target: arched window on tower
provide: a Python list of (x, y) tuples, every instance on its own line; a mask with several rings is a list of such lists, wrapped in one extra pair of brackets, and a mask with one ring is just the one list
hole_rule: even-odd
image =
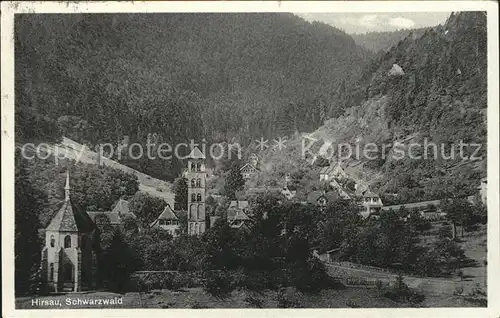
[(66, 237), (65, 235), (64, 242), (64, 248), (70, 248), (71, 246), (71, 238), (68, 234)]
[(51, 235), (50, 240), (50, 247), (55, 247), (55, 240), (54, 235)]
[(50, 263), (49, 268), (49, 281), (54, 281), (54, 264), (52, 263)]
[(196, 166), (196, 171), (201, 171), (201, 163), (197, 163)]
[(195, 218), (196, 212), (195, 210), (196, 208), (194, 204), (191, 204), (190, 207), (190, 214), (189, 214), (191, 219)]
[(195, 180), (196, 179), (191, 179), (191, 186), (192, 188), (196, 187)]
[(199, 177), (196, 181), (196, 185), (197, 187), (201, 187), (201, 180)]
[(191, 201), (194, 202), (196, 201), (196, 196), (193, 192), (191, 195)]
[(197, 219), (200, 219), (201, 215), (201, 205), (198, 205), (197, 210)]
[(200, 193), (198, 193), (197, 196), (197, 201), (200, 202), (202, 201), (202, 198)]

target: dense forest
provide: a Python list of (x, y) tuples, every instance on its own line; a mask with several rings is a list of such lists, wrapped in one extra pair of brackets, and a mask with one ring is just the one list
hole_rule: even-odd
[(403, 29), (394, 31), (378, 32), (371, 32), (356, 34), (351, 34), (351, 36), (357, 44), (366, 49), (375, 53), (382, 50), (387, 51), (404, 39), (409, 36), (415, 39), (421, 36), (424, 32), (431, 28), (419, 28), (417, 29)]
[[(309, 23), (291, 14), (211, 14), (113, 15), (22, 15), (16, 19), (16, 135), (18, 139), (42, 140), (62, 134), (91, 145), (122, 140), (125, 135), (133, 142), (145, 142), (149, 133), (157, 133), (159, 141), (173, 144), (191, 139), (213, 142), (235, 140), (243, 144), (260, 137), (289, 136), (295, 132), (311, 132), (320, 127), (336, 141), (351, 141), (361, 136), (363, 142), (394, 142), (414, 135), (419, 142), (425, 138), (448, 146), (459, 141), (486, 144), (486, 16), (480, 12), (463, 12), (451, 15), (444, 25), (425, 29), (388, 34), (387, 40), (401, 38), (389, 49), (373, 54), (357, 45), (352, 37), (333, 27), (317, 22)], [(469, 168), (449, 169), (453, 162), (376, 160), (368, 163), (367, 167), (384, 173), (385, 178), (377, 181), (376, 189), (391, 193), (398, 189), (411, 188), (408, 198), (435, 197), (444, 193), (425, 194), (421, 187), (430, 187), (441, 193), (444, 184), (461, 182), (452, 192), (467, 193), (466, 189), (484, 173), (484, 164), (479, 172)], [(160, 179), (173, 180), (184, 164), (173, 161), (138, 162), (124, 158), (124, 163)], [(402, 68), (402, 74), (389, 75), (393, 63)]]
[(243, 141), (262, 135), (273, 136), (279, 132), (307, 131), (315, 129), (326, 117), (343, 80), (355, 78), (371, 54), (355, 44), (351, 37), (338, 29), (318, 22), (311, 24), (293, 14), (229, 14), (39, 15), (23, 15), (16, 19), (16, 68), (17, 108), (19, 112), (25, 110), (56, 122), (62, 116), (72, 116), (73, 125), (81, 129), (79, 141), (100, 142), (121, 140), (125, 134), (138, 141), (145, 141), (148, 133), (158, 133), (168, 142), (204, 137), (210, 140), (227, 140), (233, 137)]
[[(363, 159), (346, 162), (356, 166), (359, 179), (366, 181), (377, 193), (389, 195), (383, 197), (384, 204), (467, 196), (475, 193), (481, 177), (486, 176), (486, 150), (487, 138), (486, 121), (487, 99), (487, 51), (486, 16), (481, 12), (461, 12), (450, 16), (444, 25), (428, 29), (419, 37), (407, 37), (389, 50), (379, 52), (364, 70), (359, 80), (353, 85), (345, 87), (341, 96), (345, 110), (343, 114), (331, 118), (310, 136), (333, 144), (348, 143), (353, 146), (374, 143), (378, 145), (378, 158), (374, 160)], [(262, 166), (266, 172), (261, 177), (262, 181), (282, 180), (286, 172), (299, 177), (298, 184), (304, 184), (307, 191), (311, 180), (317, 180), (319, 168), (310, 167), (309, 163), (299, 161), (301, 142), (300, 137), (290, 141), (286, 156), (270, 151), (263, 155)], [(423, 145), (426, 140), (443, 148), (445, 155), (431, 156), (417, 160), (406, 157), (401, 160), (390, 160), (396, 142), (404, 144), (414, 143)], [(461, 139), (465, 143), (482, 144), (481, 150), (474, 156), (484, 160), (462, 160), (458, 146)], [(471, 156), (476, 147), (464, 148), (464, 156)], [(383, 144), (389, 145), (383, 155), (380, 148)], [(394, 64), (402, 69), (394, 73)], [(446, 159), (452, 152), (456, 157)]]

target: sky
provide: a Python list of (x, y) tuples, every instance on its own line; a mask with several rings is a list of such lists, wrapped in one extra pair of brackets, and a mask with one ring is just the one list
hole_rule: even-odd
[(318, 21), (326, 23), (341, 29), (350, 34), (359, 33), (364, 33), (374, 31), (392, 31), (400, 29), (408, 29), (432, 26), (443, 24), (452, 12), (379, 12), (375, 13), (296, 13), (309, 22)]

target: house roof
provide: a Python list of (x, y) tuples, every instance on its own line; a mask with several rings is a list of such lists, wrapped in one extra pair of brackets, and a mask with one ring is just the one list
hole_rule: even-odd
[(129, 203), (128, 201), (123, 199), (119, 199), (115, 206), (112, 210), (112, 212), (116, 212), (122, 217), (126, 217), (130, 216), (131, 217), (136, 218), (135, 214), (129, 210)]
[(178, 218), (175, 214), (173, 210), (171, 209), (170, 205), (167, 205), (162, 212), (158, 217), (157, 219), (178, 219)]
[(240, 170), (241, 171), (245, 169), (250, 168), (250, 170), (259, 171), (260, 171), (259, 169), (250, 163), (247, 163), (241, 167)]
[(229, 221), (238, 220), (251, 220), (245, 212), (248, 209), (249, 205), (249, 201), (243, 200), (245, 201), (238, 201), (234, 200), (236, 201), (231, 201), (227, 212), (227, 217)]
[(320, 174), (327, 174), (333, 171), (334, 167), (335, 166), (330, 165), (328, 166), (322, 167), (320, 171)]
[(379, 196), (379, 195), (375, 193), (370, 191), (371, 190), (367, 190), (363, 195), (363, 197), (367, 198), (365, 197), (374, 198), (372, 197), (378, 198)]
[(188, 156), (187, 158), (190, 159), (204, 159), (206, 158), (204, 154), (197, 148), (199, 147), (194, 147), (191, 152)]
[(157, 218), (157, 219), (150, 224), (150, 226), (152, 226), (158, 222), (160, 220), (178, 220), (178, 218), (177, 216), (171, 208), (170, 205), (167, 204), (167, 205), (162, 212)]
[(111, 225), (118, 225), (122, 224), (123, 219), (122, 218), (118, 212), (108, 211), (87, 211), (88, 214), (94, 223), (95, 223), (97, 217), (101, 215), (102, 215), (106, 216), (109, 220)]
[(229, 208), (235, 208), (244, 209), (248, 208), (249, 204), (249, 202), (245, 200), (241, 201), (237, 201), (235, 200), (230, 202)]
[(59, 210), (52, 219), (48, 226), (45, 230), (52, 231), (59, 231), (82, 232), (90, 232), (94, 229), (94, 225), (91, 219), (88, 214), (75, 208), (72, 204), (70, 199), (66, 199), (63, 204)]

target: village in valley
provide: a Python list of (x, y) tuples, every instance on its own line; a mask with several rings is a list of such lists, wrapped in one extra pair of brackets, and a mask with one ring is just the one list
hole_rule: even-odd
[[(479, 160), (473, 160), (473, 149), (464, 149), (469, 158), (458, 158), (455, 136), (486, 145), (486, 79), (485, 16), (480, 12), (451, 13), (435, 26), (351, 35), (338, 28), (290, 14), (255, 14), (255, 21), (244, 14), (181, 16), (172, 13), (159, 18), (112, 15), (101, 18), (90, 15), (72, 20), (67, 17), (22, 17), (16, 43), (18, 48), (16, 106), (15, 208), (16, 224), (16, 307), (20, 309), (88, 308), (279, 308), (487, 307), (487, 209), (486, 146), (479, 150)], [(355, 147), (387, 143), (375, 159), (345, 157), (342, 151), (329, 156), (325, 149), (337, 143)], [(274, 32), (286, 52), (304, 52), (275, 63), (275, 58), (252, 56), (274, 49)], [(423, 158), (429, 140), (439, 143), (450, 158)], [(419, 144), (418, 158), (394, 158), (398, 145), (409, 152)], [(51, 54), (53, 39), (58, 33), (63, 43)], [(93, 56), (112, 56), (89, 68)], [(176, 155), (163, 159), (158, 154), (167, 148)], [(57, 33), (38, 34), (37, 24)], [(308, 140), (318, 142), (304, 152)], [(212, 153), (215, 144), (221, 152), (216, 156)], [(47, 90), (54, 93), (52, 99), (45, 98)], [(296, 30), (309, 30), (297, 38)], [(207, 23), (218, 31), (204, 30)], [(159, 69), (150, 67), (168, 61)], [(78, 52), (67, 57), (69, 48)]]

